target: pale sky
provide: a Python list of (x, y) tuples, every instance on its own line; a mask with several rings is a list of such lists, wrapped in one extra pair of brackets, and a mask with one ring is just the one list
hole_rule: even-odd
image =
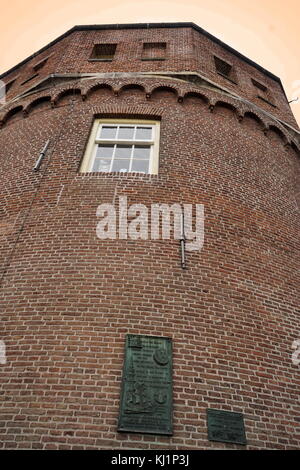
[(299, 102), (290, 105), (299, 124), (300, 122), (300, 35), (299, 31), (300, 5), (299, 0), (255, 0), (251, 2), (247, 0), (169, 0), (151, 1), (101, 0), (11, 0), (1, 5), (0, 26), (1, 47), (0, 52), (0, 73), (4, 72), (56, 38), (75, 25), (82, 24), (101, 24), (163, 22), (193, 22), (281, 78), (289, 101), (299, 95)]

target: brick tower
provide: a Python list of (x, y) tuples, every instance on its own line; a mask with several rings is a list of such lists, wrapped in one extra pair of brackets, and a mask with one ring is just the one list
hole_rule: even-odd
[[(1, 76), (6, 86), (6, 102), (0, 107), (0, 198), (0, 305), (1, 377), (0, 448), (32, 449), (295, 449), (300, 447), (299, 363), (297, 351), (299, 336), (300, 133), (279, 78), (192, 23), (147, 24), (77, 26)], [(102, 239), (98, 236), (99, 205), (110, 204), (119, 209), (121, 199), (129, 204), (203, 205), (204, 209), (204, 243), (201, 249), (186, 252), (177, 238), (121, 237)], [(186, 268), (181, 264), (184, 253)]]

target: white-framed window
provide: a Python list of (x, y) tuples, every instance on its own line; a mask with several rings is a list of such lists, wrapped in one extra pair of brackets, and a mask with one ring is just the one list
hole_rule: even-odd
[(147, 174), (158, 174), (159, 135), (160, 125), (159, 121), (122, 119), (95, 119), (80, 170), (82, 173), (93, 172), (120, 172), (124, 173), (131, 172), (135, 172)]

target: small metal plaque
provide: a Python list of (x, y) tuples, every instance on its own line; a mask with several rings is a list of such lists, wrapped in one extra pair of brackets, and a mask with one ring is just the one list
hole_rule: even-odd
[(127, 335), (126, 339), (121, 398), (118, 431), (131, 432), (148, 433), (164, 435), (172, 435), (172, 344), (170, 338), (138, 335)]
[(239, 413), (213, 409), (207, 409), (208, 439), (212, 441), (226, 442), (231, 443), (246, 445), (247, 444), (244, 425), (243, 414)]

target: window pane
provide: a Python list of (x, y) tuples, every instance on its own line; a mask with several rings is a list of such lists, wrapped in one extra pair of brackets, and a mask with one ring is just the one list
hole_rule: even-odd
[(97, 148), (96, 155), (96, 159), (97, 157), (104, 158), (111, 158), (113, 153), (114, 145), (111, 145), (99, 144)]
[(92, 170), (92, 172), (109, 172), (110, 168), (111, 160), (109, 160), (95, 159)]
[(152, 128), (150, 127), (137, 127), (136, 135), (136, 139), (139, 140), (151, 140), (152, 134)]
[(108, 126), (104, 125), (106, 126), (102, 126), (101, 131), (100, 138), (103, 139), (113, 139), (116, 137), (117, 127), (118, 126)]
[(113, 163), (113, 166), (112, 171), (121, 172), (127, 172), (129, 169), (130, 160), (129, 159), (127, 160), (123, 159), (117, 160), (115, 159)]
[(132, 163), (132, 167), (131, 171), (134, 172), (148, 173), (149, 169), (149, 161), (145, 160), (133, 160)]
[(133, 158), (142, 159), (149, 159), (150, 155), (150, 146), (135, 146), (134, 151)]
[(116, 147), (115, 158), (130, 158), (131, 155), (132, 145), (117, 145)]
[(120, 127), (119, 130), (118, 135), (118, 139), (121, 140), (126, 140), (133, 139), (134, 133), (134, 127)]

